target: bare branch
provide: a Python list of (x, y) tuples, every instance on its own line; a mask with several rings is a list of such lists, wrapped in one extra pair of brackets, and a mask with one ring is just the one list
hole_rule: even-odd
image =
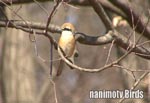
[(76, 32), (76, 33), (75, 37), (77, 41), (83, 44), (90, 45), (101, 45), (111, 43), (113, 39), (112, 34), (114, 32), (110, 31), (103, 36), (94, 36), (96, 37), (92, 36), (89, 36), (86, 34), (80, 32)]
[(104, 22), (105, 26), (108, 30), (112, 30), (113, 28), (113, 26), (109, 18), (103, 8), (101, 4), (101, 3), (96, 0), (89, 0), (89, 2), (92, 6), (95, 11), (102, 20)]
[[(89, 1), (92, 5), (97, 14), (99, 15), (104, 22), (104, 25), (105, 23), (107, 29), (112, 29), (113, 31), (112, 35), (114, 38), (115, 39), (116, 39), (115, 43), (119, 46), (125, 49), (125, 50), (129, 50), (133, 49), (132, 50), (131, 52), (135, 52), (136, 54), (137, 55), (147, 59), (150, 59), (150, 50), (145, 50), (139, 47), (136, 47), (135, 43), (133, 43), (130, 41), (124, 36), (114, 29), (110, 20), (107, 15), (103, 9), (103, 8), (100, 3), (99, 4), (97, 0), (89, 0)], [(145, 25), (144, 28), (143, 27), (142, 32), (145, 28)], [(144, 55), (139, 55), (142, 54)]]
[[(90, 45), (101, 45), (111, 43), (115, 38), (115, 43), (119, 46), (125, 49), (126, 51), (128, 47), (129, 49), (133, 48), (133, 44), (130, 40), (130, 43), (129, 40), (124, 36), (116, 31), (110, 31), (103, 36), (97, 36), (95, 37), (86, 35), (86, 34), (78, 32), (76, 32), (76, 36), (75, 36), (77, 41), (83, 44)], [(46, 26), (42, 25), (44, 24), (38, 23), (33, 23), (28, 21), (25, 23), (23, 22), (25, 21), (21, 21), (9, 20), (11, 21), (5, 20), (0, 20), (0, 27), (7, 27), (5, 26), (12, 28), (20, 29), (26, 32), (33, 33), (33, 31), (32, 29), (37, 29), (42, 30), (42, 32), (38, 31), (36, 31), (36, 34), (44, 35), (43, 29), (44, 30)], [(144, 58), (149, 59), (150, 59), (150, 50), (144, 49), (142, 47), (138, 46), (136, 47), (131, 51), (133, 52), (137, 53), (135, 54), (137, 55)], [(54, 25), (50, 24), (49, 28), (48, 26), (48, 31), (50, 32), (61, 33), (61, 30), (59, 26)], [(54, 39), (55, 45), (55, 49), (57, 48), (57, 44), (55, 40)], [(48, 35), (47, 35), (49, 39), (49, 35), (50, 35), (51, 38), (51, 36), (49, 33)], [(29, 29), (28, 26), (30, 26), (30, 28), (33, 28), (31, 29)], [(27, 26), (26, 24), (27, 22), (28, 24)]]
[(63, 61), (69, 66), (70, 66), (81, 71), (93, 73), (95, 73), (103, 71), (103, 70), (111, 68), (115, 63), (116, 65), (116, 62), (114, 62), (110, 64), (108, 64), (102, 67), (97, 69), (91, 68), (92, 69), (84, 68), (83, 68), (71, 63), (64, 55), (64, 54), (61, 48), (58, 46), (58, 52)]
[[(143, 36), (144, 36), (149, 39), (150, 39), (150, 28), (146, 27), (146, 29), (144, 23), (143, 24), (142, 20), (138, 20), (140, 19), (138, 14), (134, 11), (133, 11), (131, 16), (131, 12), (130, 9), (129, 5), (128, 5), (124, 3), (123, 4), (121, 0), (108, 0), (111, 2), (116, 6), (122, 10), (127, 16), (127, 18), (124, 18), (127, 20), (131, 27), (132, 27), (133, 23), (132, 25), (133, 22), (135, 26), (136, 24), (137, 26), (135, 29), (137, 32), (142, 33), (145, 28), (144, 34), (143, 32)], [(132, 22), (132, 17), (133, 15), (133, 20), (135, 21)]]
[(113, 40), (110, 46), (107, 57), (105, 64), (106, 65), (109, 61), (111, 53), (114, 43), (115, 40)]
[[(119, 15), (123, 17), (126, 17), (126, 15), (119, 9), (107, 1), (101, 0), (99, 0), (99, 1), (105, 9), (106, 9)], [(35, 0), (32, 1), (33, 0), (1, 0), (4, 2), (8, 4), (9, 5), (18, 4), (29, 3), (33, 3)], [(89, 2), (87, 1), (89, 0), (68, 0), (70, 1), (66, 3), (76, 5), (85, 6), (90, 6)], [(52, 1), (54, 0), (36, 0), (36, 3), (37, 2), (41, 2)], [(4, 5), (2, 4), (0, 3), (0, 5)], [(66, 0), (62, 1), (65, 2), (65, 1)]]
[[(15, 24), (17, 27), (21, 27), (27, 29), (29, 28), (28, 25), (33, 29), (41, 30), (45, 30), (46, 25), (41, 23), (32, 22), (28, 21), (26, 21), (26, 24), (24, 21), (18, 20), (0, 20), (0, 27), (6, 27), (6, 26), (11, 28), (15, 28)], [(51, 24), (50, 25), (47, 30), (49, 31), (47, 32), (57, 33), (61, 33), (61, 28), (58, 26)]]
[[(149, 73), (150, 72), (146, 72), (142, 74), (139, 78), (133, 85), (130, 90), (134, 90), (140, 83)], [(123, 98), (119, 100), (120, 101), (116, 103), (121, 103), (126, 99), (124, 98)]]
[[(138, 47), (135, 45), (124, 36), (118, 32), (114, 30), (114, 31), (113, 35), (116, 40), (115, 43), (119, 46), (125, 49), (126, 50), (130, 50), (131, 48), (133, 53), (134, 51), (136, 54), (137, 55), (144, 58), (149, 59), (150, 59), (150, 50), (144, 49), (142, 47)], [(144, 55), (139, 55), (142, 54)]]
[[(112, 3), (116, 6), (114, 6), (105, 1), (101, 0), (95, 0), (98, 2), (102, 4), (104, 8), (117, 14), (121, 16), (126, 19), (131, 26), (132, 26), (132, 17), (129, 6), (126, 4), (121, 2), (123, 1), (119, 0), (110, 0), (108, 1)], [(3, 2), (7, 3), (8, 5), (13, 4), (26, 3), (33, 2), (35, 1), (27, 0), (0, 0)], [(71, 0), (67, 3), (71, 4), (84, 6), (89, 5), (89, 4), (88, 0)], [(140, 33), (143, 31), (144, 27), (144, 23), (140, 20), (137, 26), (136, 31)], [(150, 39), (150, 28), (147, 27), (143, 35), (147, 38)], [(135, 26), (137, 22), (138, 22), (139, 16), (137, 13), (136, 14), (134, 10), (132, 13), (133, 15), (135, 25), (134, 23)], [(49, 0), (37, 0), (38, 2), (42, 2), (49, 1)], [(5, 5), (1, 3), (0, 3), (0, 5)], [(52, 0), (50, 0), (50, 1), (54, 1)], [(93, 2), (93, 0), (90, 1)]]
[[(62, 0), (57, 0), (57, 1), (52, 10), (48, 18), (46, 26), (44, 35), (46, 36), (48, 31), (48, 28), (51, 22), (52, 18), (54, 14), (57, 9), (57, 8), (59, 5), (61, 1)], [(49, 38), (50, 42), (53, 43), (53, 39), (51, 38)]]
[(118, 68), (123, 69), (130, 72), (150, 72), (150, 70), (148, 69), (137, 69), (133, 70), (135, 69), (130, 69), (124, 66), (120, 65), (113, 65), (113, 66)]
[[(4, 2), (9, 5), (15, 4), (19, 4), (28, 3), (35, 2), (31, 0), (0, 0), (0, 1)], [(38, 0), (36, 1), (42, 2), (49, 1), (49, 0)], [(0, 3), (0, 6), (6, 6), (4, 4)], [(54, 0), (51, 0), (52, 1)]]
[[(149, 59), (150, 59), (150, 50), (144, 49), (142, 47), (138, 47), (134, 46), (135, 45), (124, 36), (118, 32), (116, 31), (114, 31), (114, 35), (112, 36), (115, 36), (116, 40), (115, 43), (119, 46), (125, 49), (126, 50), (130, 50), (131, 48), (135, 48), (131, 50), (133, 51), (131, 52), (135, 52), (136, 54), (137, 55), (144, 58)], [(140, 54), (144, 54), (142, 55), (138, 55)], [(138, 52), (139, 54), (137, 54)]]
[(63, 51), (62, 50), (58, 45), (58, 49), (57, 49), (59, 54), (62, 59), (67, 65), (72, 67), (73, 68), (77, 69), (81, 71), (93, 73), (101, 72), (102, 71), (110, 68), (114, 66), (124, 59), (124, 58), (128, 56), (128, 54), (132, 52), (134, 49), (134, 47), (130, 48), (129, 51), (128, 51), (122, 56), (116, 60), (111, 63), (108, 64), (102, 67), (97, 69), (93, 68), (90, 68), (90, 69), (77, 66), (78, 65), (73, 64), (65, 57)]

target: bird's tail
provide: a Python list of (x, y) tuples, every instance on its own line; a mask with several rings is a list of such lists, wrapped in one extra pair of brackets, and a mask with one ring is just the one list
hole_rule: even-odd
[(57, 72), (56, 76), (60, 76), (62, 72), (64, 66), (64, 62), (65, 61), (61, 60), (60, 61)]
[[(60, 60), (59, 65), (58, 67), (56, 76), (60, 76), (62, 72), (65, 62), (62, 60)], [(72, 57), (68, 59), (70, 62), (74, 64), (74, 57)], [(72, 70), (74, 68), (72, 67), (67, 64)]]

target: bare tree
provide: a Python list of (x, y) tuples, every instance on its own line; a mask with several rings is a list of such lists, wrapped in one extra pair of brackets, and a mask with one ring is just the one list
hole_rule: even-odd
[[(149, 63), (150, 55), (150, 36), (149, 21), (150, 17), (149, 6), (149, 0), (142, 2), (140, 0), (134, 1), (122, 0), (106, 0), (108, 1), (98, 0), (54, 0), (54, 4), (51, 4), (50, 10), (46, 9), (46, 5), (39, 0), (32, 0), (34, 1), (26, 0), (13, 0), (9, 1), (1, 0), (0, 5), (10, 10), (10, 14), (11, 13), (19, 18), (18, 20), (14, 19), (3, 12), (5, 19), (0, 19), (0, 27), (9, 28), (13, 28), (21, 30), (25, 32), (29, 33), (29, 39), (34, 43), (35, 53), (37, 56), (36, 60), (37, 64), (44, 68), (44, 72), (48, 72), (48, 68), (50, 69), (52, 78), (49, 80), (45, 79), (45, 82), (40, 82), (39, 85), (41, 86), (32, 86), (38, 84), (38, 82), (35, 84), (31, 82), (36, 78), (28, 79), (31, 84), (31, 86), (28, 93), (33, 96), (28, 95), (30, 99), (30, 97), (36, 97), (31, 89), (37, 88), (41, 88), (38, 96), (37, 94), (38, 100), (32, 99), (33, 101), (44, 102), (46, 103), (50, 101), (53, 102), (85, 102), (90, 101), (95, 102), (99, 101), (99, 100), (95, 100), (87, 99), (88, 91), (95, 88), (100, 90), (104, 89), (117, 90), (115, 89), (123, 90), (125, 89), (134, 90), (138, 89), (143, 90), (145, 94), (143, 99), (131, 99), (127, 100), (124, 98), (119, 99), (121, 100), (113, 99), (109, 100), (105, 99), (100, 100), (102, 102), (116, 102), (120, 103), (124, 102), (141, 102), (145, 103), (149, 102), (149, 69), (150, 61)], [(82, 29), (76, 30), (75, 35), (76, 40), (79, 44), (79, 58), (77, 58), (77, 62), (73, 64), (64, 56), (63, 52), (57, 43), (58, 36), (52, 35), (55, 33), (61, 34), (61, 27), (56, 25), (56, 24), (60, 25), (64, 21), (65, 17), (63, 15), (66, 13), (60, 8), (66, 8), (72, 12), (75, 9), (79, 11), (83, 10), (73, 5), (87, 6), (87, 14), (91, 13), (93, 16), (89, 15), (94, 19), (95, 19), (95, 23), (89, 23), (88, 26), (80, 22), (84, 22), (85, 17), (81, 18), (76, 16), (76, 18), (71, 17), (71, 20), (79, 29), (80, 25)], [(23, 6), (21, 6), (17, 9), (13, 9), (13, 4), (21, 5), (24, 3), (28, 3), (32, 2), (46, 15), (42, 19), (43, 24), (33, 21), (29, 21), (23, 16), (19, 12)], [(12, 66), (7, 65), (7, 59), (13, 55), (12, 51), (5, 60), (5, 56), (7, 53), (7, 48), (14, 48), (7, 46), (4, 41), (5, 45), (2, 62), (3, 60), (2, 74), (4, 73), (2, 80), (4, 84), (5, 84), (2, 89), (6, 87), (5, 83), (9, 83), (8, 78), (7, 66), (11, 67), (9, 73), (13, 74), (18, 73), (18, 75), (21, 75), (18, 69), (16, 67), (15, 73), (11, 70), (15, 68), (16, 64), (12, 61)], [(55, 58), (53, 61), (52, 55), (57, 58), (57, 53), (62, 57), (57, 60), (61, 59), (68, 65), (74, 68), (73, 73), (73, 78), (70, 74), (69, 70), (65, 71), (66, 76), (62, 75), (62, 80), (54, 76), (57, 66), (57, 62), (55, 65)], [(38, 45), (41, 45), (37, 38), (41, 39), (41, 35), (48, 38), (49, 43), (46, 47), (51, 47), (49, 53), (45, 57), (51, 56), (52, 57), (44, 59), (39, 55), (42, 50), (38, 50)], [(98, 21), (102, 25), (103, 22), (105, 30), (101, 32), (92, 32), (99, 30), (94, 28), (95, 24), (98, 28), (102, 28), (102, 26), (97, 25)], [(117, 86), (114, 82), (110, 87), (108, 81), (104, 86), (100, 87), (97, 85), (102, 85), (102, 83), (107, 80), (112, 81), (117, 81)], [(86, 48), (84, 51), (84, 49), (87, 45), (90, 47), (97, 46), (97, 49), (93, 49), (92, 53), (95, 55), (90, 56), (90, 50)], [(11, 36), (14, 37), (20, 37), (21, 34), (9, 35), (6, 40)], [(4, 91), (4, 97), (8, 97), (9, 99), (12, 98), (8, 96), (7, 91)], [(96, 81), (89, 84), (85, 81), (89, 80)], [(27, 94), (20, 93), (22, 97), (26, 97)], [(97, 78), (103, 74), (101, 81)], [(28, 68), (27, 69), (31, 70), (32, 76), (34, 75), (33, 70)], [(89, 58), (90, 62), (84, 59), (85, 57)], [(105, 77), (108, 75), (112, 76), (114, 78)], [(16, 59), (18, 53), (16, 51), (15, 57)], [(82, 88), (88, 89), (83, 92)], [(19, 64), (17, 61), (18, 67), (21, 63), (21, 59)], [(17, 81), (23, 85), (27, 85), (21, 82)], [(19, 49), (23, 52), (26, 51), (23, 49)], [(86, 12), (82, 12), (82, 15), (86, 14)], [(100, 48), (98, 48), (102, 46), (107, 49)], [(21, 97), (15, 97), (19, 99), (22, 100)], [(64, 83), (69, 86), (66, 88)], [(94, 11), (90, 10), (91, 6)], [(74, 16), (78, 14), (79, 13), (74, 13)], [(69, 11), (65, 11), (70, 15)], [(49, 63), (50, 67), (47, 67), (47, 65)], [(34, 71), (36, 74), (39, 71)], [(95, 10), (95, 12), (97, 15), (93, 14)], [(94, 75), (96, 77), (89, 77)], [(53, 98), (55, 99), (49, 99), (49, 97)], [(53, 71), (54, 74), (52, 74), (52, 67)], [(54, 46), (55, 50), (52, 50)], [(114, 72), (114, 75), (110, 74)], [(8, 84), (9, 87), (12, 84)], [(11, 93), (17, 93), (16, 91)], [(142, 7), (138, 5), (143, 5)], [(78, 24), (78, 19), (80, 20)], [(22, 42), (24, 39), (22, 37)], [(51, 86), (49, 83), (50, 80)], [(94, 37), (94, 33), (96, 34)], [(32, 61), (28, 63), (32, 63)], [(116, 74), (118, 76), (114, 76)], [(12, 90), (8, 90), (8, 92)], [(54, 23), (55, 25), (51, 24)], [(14, 49), (18, 50), (17, 48)]]

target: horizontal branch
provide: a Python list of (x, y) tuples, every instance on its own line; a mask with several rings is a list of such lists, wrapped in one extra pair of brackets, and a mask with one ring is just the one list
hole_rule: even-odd
[[(34, 0), (0, 0), (2, 2), (6, 3), (8, 5), (20, 4), (29, 3), (34, 3)], [(76, 5), (89, 6), (89, 4), (88, 0), (65, 0), (62, 2), (67, 2), (67, 3)], [(45, 2), (52, 1), (52, 2), (55, 0), (35, 0), (38, 2)], [(0, 6), (6, 6), (2, 3), (0, 3)], [(69, 2), (68, 3), (68, 1), (69, 1)]]
[[(46, 27), (47, 26), (40, 23), (31, 22), (27, 21), (26, 22), (22, 21), (12, 20), (0, 20), (0, 27), (5, 27), (3, 28), (8, 27), (13, 28), (20, 29), (26, 32), (33, 33), (34, 28), (36, 30), (45, 30)], [(89, 45), (101, 45), (109, 43), (113, 40), (112, 36), (110, 35), (111, 33), (106, 34), (108, 35), (103, 36), (99, 36), (95, 37), (89, 36), (83, 33), (76, 32), (76, 36), (75, 36), (78, 42), (79, 41), (81, 43)], [(50, 24), (49, 28), (48, 26), (48, 31), (54, 33), (61, 33), (61, 28), (58, 26)], [(43, 35), (45, 33), (43, 32), (38, 31), (37, 34)]]
[(131, 49), (133, 50), (130, 52), (133, 52), (137, 55), (141, 57), (146, 59), (150, 59), (150, 49), (145, 49), (147, 48), (143, 49), (142, 47), (138, 47), (127, 38), (122, 34), (121, 34), (115, 30), (114, 31), (112, 36), (116, 39), (115, 42), (118, 46), (126, 50), (127, 51)]
[[(77, 41), (82, 44), (91, 45), (101, 45), (111, 43), (115, 38), (115, 43), (122, 48), (126, 49), (124, 50), (129, 50), (126, 48), (133, 48), (133, 43), (127, 39), (127, 38), (122, 35), (124, 34), (121, 34), (116, 31), (111, 31), (110, 29), (110, 31), (102, 36), (89, 36), (86, 34), (78, 32), (76, 32), (76, 36), (75, 36)], [(47, 25), (44, 25), (40, 23), (35, 23), (27, 21), (26, 24), (24, 21), (10, 20), (9, 21), (5, 20), (0, 20), (0, 27), (4, 27), (5, 28), (9, 27), (10, 28), (14, 28), (22, 30), (29, 33), (34, 33), (42, 35), (44, 35), (43, 29), (44, 31), (46, 26)], [(150, 50), (146, 50), (140, 47), (136, 47), (131, 51), (137, 54), (135, 55), (137, 55), (144, 58), (149, 59), (150, 59)], [(49, 28), (48, 26), (48, 31), (54, 33), (61, 33), (61, 30), (59, 26), (54, 25), (50, 24)], [(57, 46), (56, 42), (54, 42), (55, 44), (55, 48), (57, 48)], [(52, 37), (51, 34), (50, 37)], [(35, 31), (36, 30), (38, 31)], [(43, 31), (40, 31), (41, 30)], [(33, 32), (34, 31), (36, 32)]]
[(112, 36), (112, 31), (110, 31), (103, 36), (88, 36), (88, 35), (83, 33), (77, 32), (76, 33), (75, 37), (77, 41), (83, 44), (90, 45), (101, 45), (111, 43), (114, 38)]
[[(101, 4), (104, 8), (117, 14), (121, 16), (126, 19), (131, 26), (133, 25), (132, 22), (132, 17), (133, 15), (134, 20), (133, 24), (134, 23), (135, 26), (138, 22), (137, 28), (134, 30), (140, 33), (142, 33), (145, 27), (144, 23), (140, 20), (139, 19), (140, 16), (134, 11), (132, 10), (132, 16), (131, 14), (131, 8), (128, 8), (130, 7), (121, 1), (123, 0), (109, 0), (109, 2), (104, 0), (97, 0), (97, 2), (101, 3)], [(84, 6), (90, 5), (88, 1), (89, 0), (64, 0), (64, 2), (66, 2), (70, 4)], [(4, 2), (8, 4), (9, 5), (24, 3), (29, 3), (33, 2), (31, 3), (35, 2), (31, 0), (0, 0), (2, 2)], [(150, 39), (150, 28), (147, 27), (145, 30), (145, 32), (143, 34), (146, 38)], [(50, 1), (54, 1), (52, 0), (37, 0), (36, 1), (41, 2)], [(2, 3), (0, 3), (0, 7), (1, 5), (5, 6), (7, 6)], [(111, 3), (113, 4), (115, 5), (111, 5)], [(70, 2), (67, 2), (68, 1)]]
[[(125, 17), (125, 14), (119, 9), (110, 3), (110, 2), (102, 0), (99, 0), (99, 1), (105, 9), (106, 9), (119, 15)], [(3, 2), (7, 4), (8, 5), (19, 4), (30, 3), (34, 3), (34, 0), (0, 0)], [(87, 1), (89, 0), (70, 0), (68, 1), (70, 2), (66, 2), (69, 0), (64, 0), (63, 2), (64, 2), (75, 5), (86, 6), (90, 6), (89, 2)], [(35, 1), (40, 2), (53, 1), (55, 0), (37, 0)], [(0, 2), (1, 7), (2, 5), (5, 6), (7, 5), (4, 5), (4, 4)]]
[[(22, 27), (28, 29), (32, 28), (33, 29), (41, 30), (45, 30), (46, 25), (41, 23), (37, 23), (28, 21), (14, 20), (0, 20), (0, 27), (11, 27), (9, 28)], [(48, 27), (48, 31), (54, 33), (61, 33), (61, 28), (58, 26), (52, 24)]]
[[(0, 2), (3, 2), (6, 3), (7, 5), (13, 5), (13, 4), (24, 4), (24, 3), (33, 3), (34, 2), (33, 0), (0, 0)], [(35, 0), (39, 2), (46, 2), (46, 1), (50, 1), (50, 0)], [(0, 6), (5, 6), (3, 3), (0, 3)], [(52, 1), (52, 0), (51, 1)]]

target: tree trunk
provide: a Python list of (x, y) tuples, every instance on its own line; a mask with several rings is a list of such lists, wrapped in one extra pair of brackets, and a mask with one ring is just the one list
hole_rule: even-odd
[[(23, 32), (19, 30), (13, 29), (5, 29), (7, 30), (4, 36), (4, 40), (2, 64), (2, 86), (4, 103), (34, 103), (35, 97), (35, 79), (34, 64), (32, 58), (32, 54), (31, 49), (29, 45), (30, 44), (29, 42), (28, 35)], [(15, 14), (8, 10), (6, 10), (7, 16), (12, 19)], [(24, 9), (23, 11), (25, 11)]]

